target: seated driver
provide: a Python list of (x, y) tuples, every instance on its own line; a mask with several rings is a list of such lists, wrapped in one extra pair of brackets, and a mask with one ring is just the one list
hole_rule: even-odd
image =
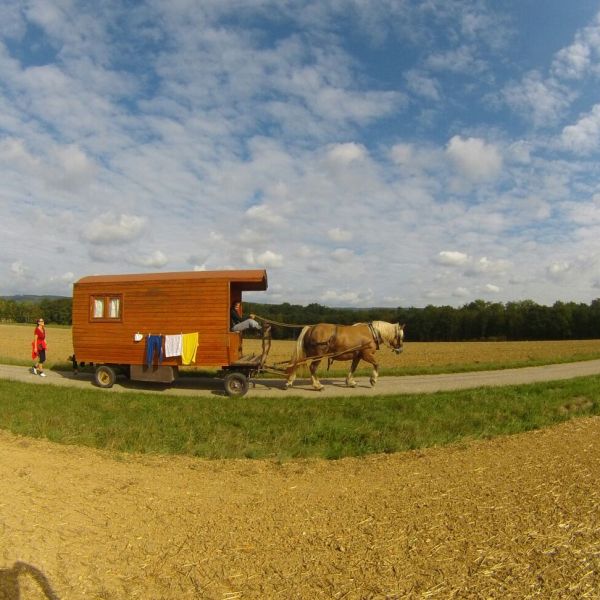
[(250, 314), (248, 318), (244, 318), (242, 314), (240, 301), (235, 301), (232, 305), (230, 313), (231, 317), (231, 331), (240, 332), (249, 329), (261, 330), (261, 326), (255, 319), (255, 314)]

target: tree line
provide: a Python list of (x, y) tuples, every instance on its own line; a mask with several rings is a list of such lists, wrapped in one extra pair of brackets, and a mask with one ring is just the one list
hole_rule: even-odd
[[(600, 299), (594, 299), (591, 304), (568, 302), (556, 302), (551, 306), (540, 305), (531, 300), (502, 303), (493, 303), (478, 299), (459, 308), (429, 305), (423, 308), (374, 308), (356, 309), (324, 307), (318, 304), (303, 306), (286, 303), (275, 305), (245, 303), (245, 310), (274, 321), (286, 323), (307, 324), (322, 322), (345, 324), (378, 320), (405, 324), (405, 339), (412, 341), (520, 340), (600, 339)], [(297, 331), (274, 327), (274, 337), (293, 338), (297, 336)]]
[(0, 322), (28, 323), (36, 323), (37, 319), (41, 317), (48, 323), (70, 325), (72, 322), (72, 298), (66, 298), (52, 299), (43, 298), (39, 300), (31, 300), (19, 301), (10, 299), (0, 298)]
[[(459, 308), (429, 305), (423, 308), (333, 308), (314, 303), (304, 306), (287, 303), (277, 304), (264, 304), (245, 302), (244, 313), (252, 313), (275, 322), (299, 326), (294, 328), (274, 326), (272, 335), (277, 339), (295, 339), (302, 325), (323, 322), (342, 324), (379, 320), (406, 324), (405, 339), (409, 341), (521, 340), (600, 339), (600, 297), (589, 304), (570, 302), (556, 302), (551, 306), (541, 305), (531, 300), (502, 303), (493, 303), (478, 299)], [(34, 323), (42, 315), (48, 324), (59, 324), (70, 325), (72, 321), (72, 298), (60, 298), (35, 301), (17, 301), (9, 299), (0, 299), (0, 322)]]

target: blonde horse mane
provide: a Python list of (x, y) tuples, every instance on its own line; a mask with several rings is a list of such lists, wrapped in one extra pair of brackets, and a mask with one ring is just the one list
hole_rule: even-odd
[(377, 331), (383, 340), (388, 343), (396, 338), (398, 331), (399, 325), (396, 323), (390, 323), (382, 321), (373, 321), (372, 324), (373, 328)]

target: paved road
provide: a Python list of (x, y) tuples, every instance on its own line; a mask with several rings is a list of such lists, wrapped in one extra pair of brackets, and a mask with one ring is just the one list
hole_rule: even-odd
[[(273, 397), (294, 396), (317, 397), (352, 395), (370, 396), (382, 394), (395, 394), (426, 393), (447, 390), (465, 389), (486, 386), (499, 386), (530, 383), (543, 381), (568, 379), (576, 377), (600, 374), (600, 360), (588, 361), (514, 369), (435, 375), (391, 377), (381, 377), (374, 389), (370, 386), (367, 377), (357, 378), (358, 386), (353, 389), (346, 387), (342, 379), (320, 378), (325, 387), (321, 392), (313, 391), (308, 379), (297, 379), (293, 389), (287, 391), (283, 389), (284, 380), (258, 378), (248, 392), (248, 396)], [(119, 378), (116, 384), (107, 392), (140, 391), (151, 393), (202, 396), (224, 396), (221, 380), (187, 376), (179, 379), (172, 385), (153, 384), (140, 382), (131, 382), (125, 378)], [(0, 365), (0, 378), (27, 382), (39, 385), (59, 385), (95, 389), (91, 372), (75, 375), (71, 372), (47, 372), (47, 378), (32, 375), (26, 367), (7, 365)]]

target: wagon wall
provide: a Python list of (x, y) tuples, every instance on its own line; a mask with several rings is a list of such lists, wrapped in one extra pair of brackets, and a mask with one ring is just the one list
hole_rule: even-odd
[[(240, 292), (235, 289), (230, 292), (230, 281), (223, 279), (208, 279), (204, 281), (195, 279), (168, 279), (159, 281), (105, 281), (79, 282), (75, 284), (73, 296), (73, 344), (77, 360), (85, 362), (121, 364), (145, 364), (146, 336), (150, 334), (161, 335), (199, 332), (199, 346), (194, 364), (205, 366), (224, 366), (241, 357), (241, 334), (229, 332), (229, 315), (230, 293), (240, 296)], [(93, 301), (95, 297), (120, 298), (120, 319), (93, 319)], [(163, 359), (164, 366), (182, 364), (179, 358)], [(145, 335), (142, 341), (136, 342), (133, 337), (137, 332)]]

